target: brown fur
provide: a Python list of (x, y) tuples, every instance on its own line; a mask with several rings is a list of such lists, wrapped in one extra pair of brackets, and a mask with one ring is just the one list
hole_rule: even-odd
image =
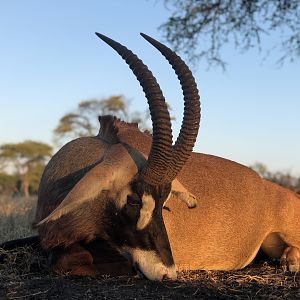
[[(287, 262), (292, 261), (294, 266), (295, 257), (299, 258), (300, 238), (299, 222), (300, 214), (300, 200), (298, 196), (290, 191), (261, 178), (252, 170), (235, 162), (207, 154), (193, 153), (191, 157), (187, 162), (177, 178), (188, 191), (196, 197), (198, 203), (197, 207), (191, 210), (187, 208), (185, 204), (172, 196), (167, 204), (169, 209), (163, 211), (163, 215), (170, 242), (175, 264), (179, 270), (209, 269), (228, 270), (242, 268), (251, 262), (261, 246), (269, 254), (278, 258), (284, 254), (284, 258)], [(101, 148), (103, 144), (100, 140), (93, 138), (82, 138), (76, 140), (59, 155), (59, 167), (55, 165), (51, 167), (53, 174), (48, 175), (46, 182), (42, 180), (42, 186), (50, 185), (41, 190), (39, 200), (44, 202), (38, 206), (37, 221), (48, 215), (56, 204), (52, 198), (47, 198), (47, 192), (53, 183), (70, 173), (74, 173), (84, 169), (86, 165), (96, 164), (105, 152), (105, 147)], [(121, 128), (119, 138), (123, 142), (129, 144), (143, 153), (147, 155), (151, 145), (151, 138), (149, 134), (142, 133), (135, 127), (119, 124)], [(84, 228), (83, 224), (70, 224), (70, 234), (78, 234), (80, 226), (87, 233), (89, 228), (94, 226), (93, 221), (89, 219)], [(279, 251), (268, 251), (269, 239), (274, 232), (278, 238), (273, 240), (272, 247)], [(97, 213), (97, 207), (91, 202), (87, 204)], [(286, 250), (288, 246), (292, 247), (290, 251)], [(58, 222), (65, 222), (64, 217)], [(80, 154), (77, 160), (79, 148)]]
[[(293, 246), (294, 252), (300, 250), (300, 200), (298, 195), (286, 189), (259, 177), (256, 172), (238, 163), (222, 158), (210, 155), (193, 152), (191, 157), (180, 172), (177, 178), (190, 194), (195, 195), (198, 204), (196, 208), (191, 210), (173, 196), (167, 203), (169, 210), (164, 210), (163, 214), (175, 263), (178, 269), (186, 269), (190, 270), (201, 269), (229, 270), (242, 268), (251, 262), (267, 237), (274, 232), (279, 233), (280, 237), (274, 247), (279, 249), (276, 255), (272, 255), (272, 251), (264, 251), (275, 258), (280, 258), (283, 254), (282, 244)], [(145, 151), (145, 145), (150, 146), (151, 139), (143, 137), (144, 146), (140, 149), (137, 141), (135, 144), (141, 151)], [(141, 140), (141, 132), (136, 132), (130, 139)]]

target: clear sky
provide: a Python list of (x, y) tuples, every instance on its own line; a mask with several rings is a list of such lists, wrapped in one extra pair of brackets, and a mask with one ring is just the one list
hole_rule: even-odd
[[(155, 75), (177, 119), (173, 125), (176, 135), (181, 123), (183, 103), (179, 84), (171, 68), (159, 52), (139, 36), (139, 32), (144, 32), (162, 41), (162, 33), (156, 28), (167, 19), (170, 13), (159, 0), (106, 1), (52, 0), (45, 1), (35, 0), (18, 1), (14, 0), (1, 0), (0, 8), (0, 143), (15, 142), (31, 139), (51, 143), (53, 130), (56, 126), (60, 117), (74, 108), (80, 100), (122, 94), (131, 101), (131, 107), (136, 110), (144, 111), (147, 107), (141, 88), (129, 69), (114, 51), (96, 37), (94, 32), (98, 31), (124, 44), (141, 57)], [(300, 59), (292, 63), (286, 63), (281, 69), (276, 66), (276, 51), (265, 62), (257, 49), (243, 55), (230, 46), (223, 53), (229, 65), (226, 73), (219, 69), (208, 69), (206, 62), (201, 62), (194, 74), (200, 90), (202, 106), (202, 116), (201, 127), (195, 150), (220, 156), (248, 165), (258, 162), (264, 163), (272, 170), (290, 171), (296, 175), (300, 175), (300, 141), (299, 137), (300, 121)], [(276, 35), (267, 37), (266, 47), (270, 49), (276, 40)]]

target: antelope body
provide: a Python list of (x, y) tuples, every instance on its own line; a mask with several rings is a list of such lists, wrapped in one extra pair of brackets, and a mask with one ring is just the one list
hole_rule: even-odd
[[(235, 162), (214, 156), (191, 152), (191, 148), (194, 143), (199, 125), (197, 121), (200, 115), (194, 90), (186, 92), (185, 87), (190, 80), (181, 80), (185, 97), (185, 109), (183, 125), (175, 146), (169, 154), (163, 153), (164, 149), (157, 151), (163, 154), (158, 164), (153, 149), (159, 145), (169, 145), (165, 137), (157, 143), (157, 130), (153, 129), (153, 140), (149, 134), (141, 132), (135, 125), (125, 123), (108, 116), (100, 118), (101, 127), (98, 136), (94, 137), (77, 139), (64, 146), (51, 160), (45, 170), (40, 187), (36, 221), (37, 221), (42, 244), (49, 254), (55, 272), (70, 271), (74, 274), (85, 275), (109, 273), (113, 274), (130, 273), (132, 265), (150, 279), (176, 278), (175, 265), (177, 270), (193, 270), (198, 269), (230, 270), (242, 268), (251, 262), (261, 247), (271, 257), (284, 259), (291, 271), (298, 271), (300, 259), (300, 227), (299, 223), (300, 211), (300, 198), (294, 193), (261, 178), (252, 170)], [(166, 110), (155, 121), (152, 117), (153, 127), (157, 123), (164, 125), (167, 119), (160, 121)], [(148, 37), (148, 40), (164, 54), (165, 48)], [(195, 110), (195, 114), (188, 131), (185, 122)], [(146, 167), (150, 164), (160, 165), (160, 169)], [(171, 170), (167, 165), (176, 165), (177, 159), (182, 161)], [(197, 198), (197, 207), (190, 209), (194, 205)], [(124, 260), (123, 256), (128, 258), (129, 263)]]
[(185, 187), (188, 191), (195, 195), (198, 202), (197, 207), (189, 211), (179, 202), (171, 199), (167, 204), (171, 212), (164, 211), (164, 219), (168, 234), (175, 263), (178, 269), (193, 270), (197, 269), (214, 270), (231, 270), (243, 268), (253, 260), (260, 248), (268, 255), (274, 258), (281, 258), (286, 261), (290, 271), (299, 271), (300, 227), (300, 198), (294, 193), (259, 177), (254, 171), (237, 163), (214, 156), (197, 153), (193, 153), (191, 158), (187, 163), (177, 178)]

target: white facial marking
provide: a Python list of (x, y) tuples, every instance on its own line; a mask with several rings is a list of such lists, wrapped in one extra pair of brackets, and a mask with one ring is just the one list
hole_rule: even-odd
[(167, 278), (175, 280), (177, 277), (176, 269), (175, 265), (169, 266), (164, 265), (161, 260), (154, 251), (128, 248), (125, 249), (131, 255), (133, 262), (138, 264), (140, 271), (150, 280), (162, 280), (166, 276)]
[(164, 207), (165, 205), (170, 198), (172, 194), (172, 190), (171, 190), (163, 205)]
[(137, 230), (141, 230), (145, 228), (149, 223), (151, 219), (153, 211), (155, 207), (155, 202), (152, 196), (150, 195), (143, 195), (142, 198), (142, 207), (140, 211), (140, 216), (137, 223)]

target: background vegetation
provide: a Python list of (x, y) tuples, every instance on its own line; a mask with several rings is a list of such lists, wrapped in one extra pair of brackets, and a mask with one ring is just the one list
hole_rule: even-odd
[[(96, 135), (99, 129), (98, 119), (97, 115), (113, 114), (124, 120), (132, 122), (137, 122), (141, 128), (147, 128), (149, 116), (148, 112), (130, 111), (129, 102), (122, 96), (118, 95), (103, 99), (92, 99), (81, 101), (75, 109), (67, 113), (62, 116), (53, 132), (54, 146), (35, 141), (25, 141), (13, 144), (11, 143), (0, 145), (0, 242), (7, 240), (26, 236), (35, 232), (31, 229), (31, 224), (34, 218), (34, 213), (39, 182), (45, 165), (51, 156), (54, 148), (63, 144), (72, 139), (83, 136), (89, 136)], [(251, 167), (263, 177), (300, 194), (300, 177), (295, 177), (288, 172), (282, 171), (271, 172), (263, 163), (257, 163)]]
[[(250, 266), (243, 270), (228, 272), (209, 272), (203, 271), (179, 273), (179, 281), (161, 283), (138, 280), (134, 278), (73, 278), (69, 276), (56, 277), (50, 274), (45, 263), (45, 257), (35, 249), (24, 248), (13, 251), (5, 251), (0, 249), (0, 298), (19, 299), (49, 299), (59, 297), (69, 299), (95, 298), (96, 297), (126, 299), (138, 298), (157, 299), (157, 297), (174, 299), (189, 298), (239, 299), (252, 298), (264, 298), (291, 299), (300, 298), (299, 287), (299, 275), (292, 276), (273, 265)], [(278, 64), (298, 59), (300, 55), (300, 2), (296, 0), (288, 0), (272, 1), (268, 0), (248, 1), (237, 0), (233, 1), (164, 0), (172, 15), (159, 27), (175, 50), (186, 53), (192, 63), (204, 58), (208, 66), (217, 66), (226, 67), (226, 60), (220, 51), (228, 45), (233, 45), (243, 53), (256, 46), (266, 57), (274, 48), (280, 48), (282, 54), (278, 59)], [(80, 102), (76, 108), (62, 116), (53, 132), (53, 146), (41, 142), (29, 140), (0, 145), (0, 242), (35, 234), (31, 224), (34, 218), (38, 185), (44, 167), (56, 148), (73, 138), (96, 134), (99, 128), (97, 114), (113, 114), (127, 121), (140, 123), (141, 128), (148, 128), (149, 112), (131, 111), (129, 101), (119, 94), (103, 99), (89, 99)], [(300, 194), (300, 177), (293, 176), (289, 171), (271, 172), (262, 162), (251, 166), (263, 177)], [(271, 32), (275, 32), (278, 38), (272, 49), (264, 49), (263, 41)]]
[[(166, 38), (177, 51), (185, 52), (191, 61), (198, 62), (201, 58), (209, 66), (220, 66), (225, 69), (226, 61), (221, 51), (229, 44), (234, 45), (236, 49), (245, 52), (255, 47), (264, 53), (265, 57), (275, 49), (279, 49), (282, 55), (277, 58), (279, 65), (287, 61), (293, 61), (298, 59), (300, 55), (300, 2), (297, 0), (272, 1), (268, 0), (246, 1), (240, 0), (206, 1), (192, 0), (164, 0), (166, 6), (170, 9), (171, 15), (166, 22), (159, 26)], [(264, 42), (270, 35), (276, 33), (276, 41), (270, 49), (265, 49)]]
[(37, 194), (39, 182), (45, 165), (53, 153), (53, 149), (61, 146), (65, 143), (72, 139), (84, 136), (91, 136), (96, 135), (99, 129), (98, 115), (112, 114), (126, 121), (138, 123), (141, 129), (148, 129), (149, 112), (130, 111), (130, 103), (123, 96), (118, 95), (103, 99), (92, 99), (81, 101), (75, 109), (63, 115), (60, 119), (57, 126), (53, 131), (53, 146), (41, 142), (28, 140), (17, 143), (9, 143), (0, 145), (0, 196), (6, 196), (5, 199), (10, 196), (21, 196), (27, 198)]
[(32, 229), (32, 223), (34, 219), (35, 215), (36, 202), (37, 198), (35, 197), (23, 198), (25, 197), (13, 197), (0, 195), (0, 243), (17, 238), (21, 238), (29, 236), (36, 234), (35, 230)]

